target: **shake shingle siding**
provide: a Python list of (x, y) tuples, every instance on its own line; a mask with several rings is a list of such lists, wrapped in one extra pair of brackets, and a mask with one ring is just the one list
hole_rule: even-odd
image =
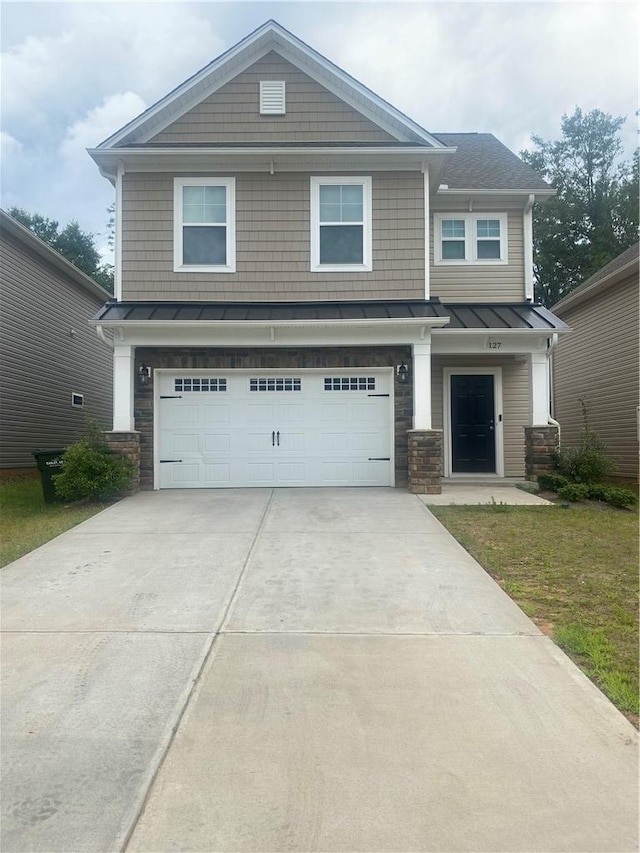
[[(270, 142), (282, 142), (294, 139), (299, 142), (340, 141), (380, 142), (396, 140), (304, 73), (272, 51), (150, 140), (155, 143)], [(259, 115), (259, 85), (261, 80), (284, 80), (286, 84), (286, 115)]]
[(262, 173), (244, 173), (236, 175), (236, 273), (177, 273), (173, 271), (173, 176), (164, 174), (130, 174), (125, 176), (123, 192), (123, 298), (131, 300), (258, 300), (371, 299), (420, 298), (424, 296), (424, 211), (422, 174), (410, 172), (387, 172), (373, 174), (372, 199), (373, 270), (369, 272), (345, 273), (310, 273), (310, 175), (299, 173), (266, 174)]
[[(444, 302), (523, 302), (524, 298), (523, 217), (521, 209), (508, 211), (508, 263), (504, 265), (491, 264), (445, 265), (432, 265), (430, 275), (432, 296), (437, 296)], [(434, 230), (433, 222), (430, 231), (430, 255), (433, 262), (434, 256)], [(447, 210), (446, 214), (454, 218), (456, 211)], [(498, 210), (487, 210), (488, 215)], [(479, 209), (474, 208), (474, 212), (479, 213)]]
[[(111, 425), (112, 407), (112, 379), (111, 350), (99, 340), (88, 322), (104, 300), (88, 292), (3, 230), (1, 238), (2, 287), (2, 311), (0, 317), (0, 357), (2, 364), (0, 414), (0, 468), (30, 467), (34, 465), (33, 450), (63, 447), (77, 438), (84, 429), (85, 414), (90, 414), (108, 429)], [(84, 408), (72, 408), (71, 393), (84, 394)]]

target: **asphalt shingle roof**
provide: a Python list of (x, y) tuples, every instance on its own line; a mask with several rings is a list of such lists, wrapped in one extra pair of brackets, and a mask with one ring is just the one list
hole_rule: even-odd
[(444, 145), (458, 148), (456, 154), (446, 163), (439, 183), (446, 184), (452, 189), (523, 189), (532, 191), (550, 189), (549, 184), (490, 133), (438, 133), (434, 134)]

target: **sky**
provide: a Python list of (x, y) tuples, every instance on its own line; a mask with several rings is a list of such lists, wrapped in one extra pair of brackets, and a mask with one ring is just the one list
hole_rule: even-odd
[(626, 116), (623, 138), (627, 158), (637, 144), (639, 11), (636, 2), (528, 2), (524, 0), (501, 2), (268, 2), (29, 2), (3, 0), (1, 8), (1, 141), (0, 207), (18, 206), (66, 224), (73, 219), (96, 236), (96, 245), (107, 255), (107, 211), (115, 192), (86, 152), (271, 17), (431, 132), (491, 132), (515, 152), (532, 147), (531, 134), (557, 140), (563, 114), (571, 114), (576, 106)]

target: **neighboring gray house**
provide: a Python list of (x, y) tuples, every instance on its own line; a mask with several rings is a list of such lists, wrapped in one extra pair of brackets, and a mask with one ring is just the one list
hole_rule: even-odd
[(589, 423), (599, 434), (618, 467), (617, 476), (637, 481), (639, 476), (638, 409), (640, 404), (639, 357), (640, 328), (639, 324), (640, 302), (639, 244), (637, 242), (557, 303), (552, 309), (571, 327), (572, 333), (559, 342), (552, 358), (554, 414), (561, 426), (563, 447), (578, 445), (583, 424), (582, 399), (587, 406)]
[(530, 476), (556, 440), (549, 420), (548, 351), (564, 324), (533, 300), (532, 207), (555, 192), (491, 134), (431, 134), (272, 20), (237, 44), (89, 153), (116, 188), (116, 298), (94, 319), (98, 328), (113, 330), (115, 343), (114, 432), (132, 445), (140, 441), (142, 487), (159, 489), (248, 486), (409, 485), (413, 491), (438, 491), (441, 477), (493, 478)]
[(112, 414), (112, 348), (97, 337), (89, 321), (110, 294), (4, 211), (0, 211), (1, 308), (0, 323), (0, 469), (26, 468), (35, 466), (33, 450), (61, 448), (78, 438), (83, 431), (86, 413), (105, 426), (110, 426)]

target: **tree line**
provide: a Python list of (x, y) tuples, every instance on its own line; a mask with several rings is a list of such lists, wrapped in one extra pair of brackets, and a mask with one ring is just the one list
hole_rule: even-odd
[[(78, 268), (109, 292), (113, 294), (114, 284), (113, 266), (103, 262), (96, 246), (96, 235), (81, 229), (78, 222), (73, 220), (61, 229), (57, 221), (45, 217), (37, 213), (30, 213), (18, 207), (12, 207), (7, 211), (11, 216), (34, 233), (38, 237), (57, 251)], [(112, 208), (109, 208), (110, 218), (107, 226), (110, 246), (112, 244), (113, 222)]]
[[(551, 141), (532, 134), (533, 149), (520, 152), (520, 157), (556, 189), (556, 195), (542, 204), (536, 204), (533, 210), (535, 299), (548, 308), (638, 240), (639, 216), (639, 153), (637, 147), (631, 160), (621, 160), (623, 146), (620, 135), (625, 119), (596, 109), (586, 112), (577, 107), (572, 115), (562, 115), (560, 139)], [(113, 267), (102, 262), (95, 243), (95, 235), (82, 230), (74, 220), (61, 229), (58, 222), (14, 207), (8, 212), (110, 292), (113, 292)], [(109, 245), (113, 247), (113, 204), (109, 209), (107, 230)]]

